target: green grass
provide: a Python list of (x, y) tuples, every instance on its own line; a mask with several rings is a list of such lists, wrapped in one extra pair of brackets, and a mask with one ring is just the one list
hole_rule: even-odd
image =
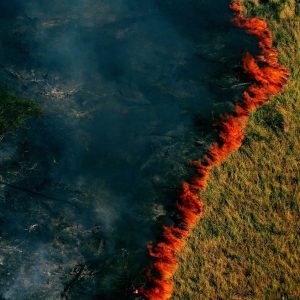
[(21, 127), (25, 124), (26, 120), (31, 116), (36, 116), (40, 115), (40, 110), (39, 105), (34, 102), (30, 100), (25, 100), (15, 95), (8, 91), (7, 87), (3, 86), (0, 86), (0, 141), (8, 133), (12, 132)]
[(215, 169), (211, 177), (207, 191), (202, 196), (205, 203), (204, 217), (197, 227), (184, 250), (180, 255), (180, 267), (174, 278), (176, 287), (173, 299), (300, 299), (300, 170), (300, 12), (300, 5), (293, 0), (254, 1), (246, 0), (245, 4), (249, 15), (256, 15), (266, 19), (275, 37), (275, 45), (279, 52), (281, 62), (290, 68), (292, 75), (285, 92), (272, 99), (272, 103), (261, 108), (252, 115), (247, 131), (247, 137), (242, 148), (219, 167)]

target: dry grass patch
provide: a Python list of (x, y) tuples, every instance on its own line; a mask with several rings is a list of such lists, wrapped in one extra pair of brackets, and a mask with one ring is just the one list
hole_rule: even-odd
[(188, 244), (180, 256), (180, 268), (175, 276), (176, 289), (173, 299), (300, 299), (300, 147), (300, 15), (300, 5), (293, 1), (273, 1), (263, 4), (258, 1), (245, 1), (249, 15), (258, 15), (267, 20), (274, 34), (276, 46), (279, 52), (281, 61), (290, 68), (292, 75), (284, 93), (272, 99), (272, 103), (263, 107), (252, 115), (243, 147), (212, 173), (207, 191), (202, 196), (206, 202), (204, 217), (196, 229)]

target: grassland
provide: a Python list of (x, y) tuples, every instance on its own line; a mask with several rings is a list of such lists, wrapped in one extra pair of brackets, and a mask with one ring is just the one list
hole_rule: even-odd
[(264, 106), (252, 115), (243, 147), (213, 172), (207, 190), (202, 196), (205, 201), (204, 217), (197, 227), (184, 250), (180, 255), (180, 267), (174, 278), (176, 289), (173, 299), (300, 299), (300, 167), (300, 14), (300, 5), (294, 0), (278, 0), (264, 1), (244, 0), (248, 15), (260, 16), (267, 21), (274, 35), (275, 45), (279, 52), (281, 62), (291, 70), (292, 75), (285, 92), (273, 98), (271, 104)]

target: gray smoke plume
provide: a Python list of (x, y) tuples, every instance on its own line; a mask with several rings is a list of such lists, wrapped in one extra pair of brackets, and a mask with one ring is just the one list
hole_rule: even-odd
[(162, 223), (170, 223), (176, 216), (172, 210), (181, 181), (191, 175), (187, 160), (200, 158), (215, 135), (213, 124), (220, 114), (230, 111), (245, 85), (240, 76), (240, 63), (243, 52), (251, 47), (252, 40), (230, 23), (231, 13), (226, 0), (147, 0), (143, 1), (133, 0), (12, 0), (0, 2), (0, 82), (8, 84), (14, 92), (39, 102), (43, 109), (43, 115), (15, 135), (6, 137), (1, 146), (0, 251), (0, 295), (6, 300), (51, 299), (131, 299), (133, 289), (144, 282), (143, 272), (149, 261), (146, 251), (147, 242), (158, 237)]

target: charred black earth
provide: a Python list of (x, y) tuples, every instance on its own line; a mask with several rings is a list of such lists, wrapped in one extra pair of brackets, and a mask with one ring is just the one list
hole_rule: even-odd
[(172, 211), (180, 181), (189, 177), (188, 160), (199, 158), (215, 136), (214, 125), (220, 114), (229, 112), (247, 84), (241, 73), (241, 58), (246, 49), (251, 49), (251, 39), (229, 22), (232, 14), (228, 7), (230, 1), (192, 0), (50, 0), (12, 0), (0, 2), (0, 83), (6, 85), (14, 93), (26, 99), (33, 99), (42, 109), (41, 117), (30, 119), (22, 129), (2, 136), (0, 151), (0, 294), (6, 300), (99, 299), (133, 299), (132, 291), (143, 284), (145, 269), (149, 263), (146, 247), (148, 241), (157, 239), (162, 224), (171, 222), (176, 216)]

